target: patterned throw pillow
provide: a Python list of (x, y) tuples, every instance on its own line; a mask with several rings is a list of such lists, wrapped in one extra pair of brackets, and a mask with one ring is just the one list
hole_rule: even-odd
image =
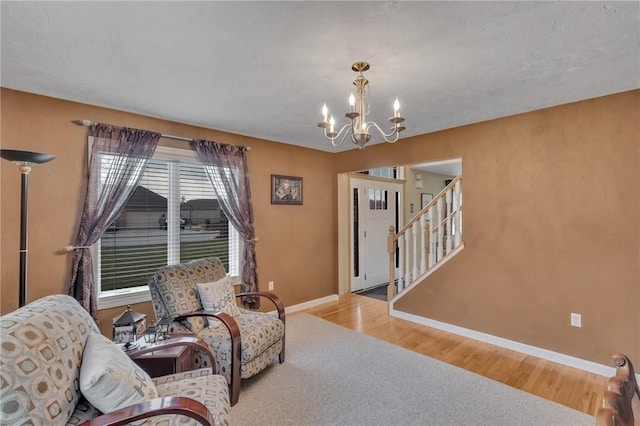
[(226, 313), (233, 317), (236, 317), (240, 315), (240, 311), (236, 303), (235, 291), (229, 277), (225, 277), (217, 281), (207, 283), (197, 284), (198, 292), (204, 310), (217, 312), (218, 310)]
[(80, 389), (85, 398), (96, 408), (104, 413), (110, 412), (133, 404), (153, 399), (158, 396), (155, 385), (147, 373), (135, 364), (125, 353), (121, 348), (105, 337), (95, 332), (89, 335), (84, 351), (80, 372)]

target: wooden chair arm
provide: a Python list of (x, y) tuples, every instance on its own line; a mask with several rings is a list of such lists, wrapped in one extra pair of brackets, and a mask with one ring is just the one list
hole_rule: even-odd
[(141, 347), (127, 352), (127, 355), (132, 359), (138, 358), (145, 354), (168, 348), (179, 346), (187, 346), (198, 349), (206, 354), (211, 359), (211, 366), (213, 374), (217, 374), (217, 364), (215, 356), (206, 342), (200, 338), (188, 336), (181, 337), (175, 337)]
[(596, 415), (596, 424), (599, 426), (630, 426), (634, 425), (634, 412), (633, 401), (635, 394), (640, 398), (640, 393), (633, 366), (629, 358), (623, 354), (617, 353), (612, 356), (613, 363), (616, 367), (616, 375), (608, 379), (607, 390), (604, 391), (602, 398), (602, 404)]
[(635, 374), (635, 371), (630, 359), (625, 355), (620, 353), (616, 353), (612, 355), (612, 359), (613, 363), (616, 367), (616, 377), (620, 377), (624, 378), (625, 382), (631, 382), (627, 385), (630, 395), (629, 394), (630, 399), (633, 398), (634, 391), (640, 399), (640, 387), (637, 382)]
[(222, 322), (229, 332), (231, 339), (231, 357), (230, 374), (231, 376), (229, 385), (230, 387), (230, 400), (232, 407), (238, 402), (240, 390), (241, 342), (240, 331), (239, 327), (233, 317), (223, 312), (198, 311), (193, 313), (184, 314), (173, 319), (179, 321), (191, 317), (196, 317), (203, 316), (209, 318), (214, 318)]
[(266, 298), (272, 302), (275, 306), (278, 312), (278, 316), (281, 321), (285, 322), (285, 312), (284, 305), (280, 298), (276, 294), (269, 292), (244, 292), (236, 294), (236, 298), (240, 297), (249, 296), (257, 296)]
[(114, 426), (125, 425), (135, 421), (159, 415), (172, 414), (180, 414), (192, 418), (206, 426), (210, 426), (214, 425), (214, 421), (213, 417), (205, 405), (194, 399), (183, 397), (167, 397), (163, 398), (158, 398), (141, 403), (136, 404), (105, 414), (83, 423), (82, 426)]
[(616, 416), (613, 410), (608, 408), (600, 408), (596, 415), (596, 426), (616, 426)]

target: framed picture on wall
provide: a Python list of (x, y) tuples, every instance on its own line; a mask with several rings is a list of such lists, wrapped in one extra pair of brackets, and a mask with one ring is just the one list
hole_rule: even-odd
[(300, 177), (277, 175), (271, 175), (271, 204), (278, 204), (299, 205), (303, 205), (303, 195), (302, 178)]
[(433, 194), (429, 193), (422, 193), (421, 196), (421, 209), (422, 209), (427, 206), (428, 203), (432, 201), (433, 197)]

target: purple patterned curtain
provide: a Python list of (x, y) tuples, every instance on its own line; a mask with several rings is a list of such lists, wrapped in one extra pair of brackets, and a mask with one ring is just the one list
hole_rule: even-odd
[[(242, 256), (241, 288), (243, 292), (252, 292), (259, 291), (255, 247), (255, 233), (253, 223), (253, 213), (246, 155), (247, 147), (221, 144), (204, 140), (193, 140), (191, 144), (192, 148), (197, 154), (211, 182), (222, 209), (230, 222), (238, 232), (244, 242)], [(248, 297), (242, 299), (245, 306), (252, 308), (260, 308), (259, 297)]]
[(92, 259), (89, 247), (96, 243), (111, 223), (119, 217), (142, 177), (147, 164), (156, 148), (161, 134), (143, 130), (116, 127), (99, 123), (92, 126), (89, 135), (93, 137), (93, 144), (90, 151), (89, 176), (82, 217), (75, 243), (76, 248), (74, 255), (69, 294), (75, 297), (92, 316), (97, 320), (97, 291), (94, 280)]

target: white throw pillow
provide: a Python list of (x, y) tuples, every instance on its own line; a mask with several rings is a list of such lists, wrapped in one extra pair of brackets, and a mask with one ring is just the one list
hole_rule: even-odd
[(236, 303), (236, 300), (234, 288), (229, 277), (225, 277), (217, 281), (207, 283), (197, 284), (198, 291), (204, 310), (216, 312), (221, 311), (226, 313), (233, 317), (236, 317), (240, 315), (240, 311)]
[(106, 413), (137, 403), (157, 398), (158, 394), (155, 385), (147, 373), (131, 360), (122, 349), (105, 337), (96, 333), (90, 333), (84, 349), (80, 374), (80, 391), (93, 406), (102, 412)]

